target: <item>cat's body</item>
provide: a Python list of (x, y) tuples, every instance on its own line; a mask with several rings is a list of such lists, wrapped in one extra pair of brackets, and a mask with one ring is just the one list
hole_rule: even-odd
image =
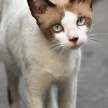
[[(60, 38), (61, 34), (58, 33), (58, 30), (56, 36), (55, 34), (56, 39), (54, 40), (49, 34), (49, 32), (52, 36), (51, 29), (48, 33), (44, 29), (50, 21), (48, 20), (52, 20), (51, 16), (49, 14), (49, 19), (46, 19), (47, 24), (45, 24), (41, 21), (45, 20), (38, 17), (41, 17), (36, 14), (36, 17), (32, 10), (32, 6), (31, 8), (32, 0), (28, 1), (31, 11), (33, 15), (37, 20), (38, 22), (38, 26), (36, 23), (35, 19), (32, 17), (26, 0), (13, 0), (9, 1), (4, 0), (2, 15), (1, 27), (0, 32), (0, 54), (1, 58), (4, 62), (8, 78), (8, 82), (9, 86), (8, 91), (9, 98), (9, 102), (12, 108), (20, 108), (19, 101), (19, 96), (17, 88), (18, 82), (22, 72), (25, 82), (25, 94), (28, 108), (75, 108), (76, 95), (77, 83), (77, 73), (79, 69), (80, 64), (81, 56), (80, 48), (75, 47), (75, 51), (73, 45), (73, 43), (77, 41), (73, 40), (69, 40), (71, 41), (70, 43), (66, 42), (69, 41), (63, 33), (63, 31), (61, 31), (64, 36)], [(74, 28), (76, 26), (73, 26), (77, 20), (75, 15), (66, 9), (63, 14), (61, 23), (63, 24), (63, 28), (66, 24), (67, 28), (64, 28), (64, 31), (69, 29), (70, 29), (71, 23), (73, 24), (72, 27)], [(52, 87), (54, 85), (56, 85), (58, 89), (58, 100), (56, 100)], [(84, 38), (79, 38), (82, 42), (82, 40), (86, 41), (87, 39), (86, 32), (88, 31), (87, 28), (83, 27), (84, 31)], [(55, 49), (56, 45), (59, 40), (61, 45), (67, 45), (64, 52), (62, 50), (62, 46), (56, 46), (60, 49)], [(61, 2), (60, 3), (61, 7), (63, 6), (63, 2), (62, 0), (57, 3)], [(55, 4), (56, 0), (51, 0)], [(41, 11), (43, 15), (43, 11), (45, 7)], [(70, 50), (71, 44), (72, 42), (72, 48)], [(74, 35), (76, 35), (75, 31)], [(70, 35), (72, 34), (73, 35), (71, 32)], [(8, 3), (5, 2), (10, 2)], [(81, 44), (84, 42), (80, 43)], [(78, 47), (80, 46), (79, 44)]]

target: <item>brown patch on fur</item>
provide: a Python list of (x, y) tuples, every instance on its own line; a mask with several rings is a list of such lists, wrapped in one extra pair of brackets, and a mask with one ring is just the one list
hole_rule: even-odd
[(13, 102), (11, 92), (9, 88), (7, 89), (8, 101), (10, 106), (12, 106)]
[(50, 0), (51, 2), (59, 6), (63, 6), (69, 2), (69, 0)]
[(93, 15), (92, 10), (88, 4), (86, 3), (80, 2), (82, 3), (73, 2), (75, 3), (72, 3), (67, 6), (67, 10), (71, 11), (77, 15), (78, 15), (78, 18), (83, 17), (87, 18), (86, 19), (87, 23), (86, 23), (88, 27), (91, 27), (92, 21), (92, 17)]
[(48, 0), (43, 1), (45, 0), (27, 0), (29, 6), (33, 17), (35, 17), (38, 21), (38, 19), (40, 15), (40, 14), (44, 14), (48, 6), (49, 7), (54, 7), (55, 5)]
[(79, 4), (80, 2), (88, 4), (90, 7), (91, 8), (92, 8), (92, 4), (93, 0), (78, 0)]
[[(70, 0), (49, 0), (56, 5), (52, 7), (51, 5), (51, 7), (49, 6), (47, 7), (45, 12), (43, 14), (39, 14), (38, 20), (37, 23), (45, 36), (48, 40), (52, 40), (54, 38), (53, 34), (54, 36), (54, 31), (52, 30), (52, 26), (56, 24), (61, 24), (61, 21), (64, 15), (64, 9), (72, 12), (76, 14), (76, 16), (77, 14), (79, 19), (79, 17), (83, 17), (87, 18), (87, 26), (90, 27), (92, 22), (92, 9), (90, 8), (90, 4), (87, 2), (78, 2), (78, 0), (71, 0), (71, 3)], [(37, 18), (35, 15), (34, 17), (37, 19)], [(79, 0), (82, 1), (84, 0)], [(33, 12), (35, 11), (30, 11)]]
[(79, 3), (75, 2), (73, 3), (66, 4), (63, 6), (57, 6), (53, 8), (48, 8), (48, 9), (45, 14), (44, 14), (40, 17), (39, 22), (38, 24), (40, 28), (48, 39), (53, 39), (53, 36), (54, 32), (52, 30), (52, 25), (57, 24), (55, 23), (61, 24), (61, 21), (64, 15), (64, 9), (67, 10), (68, 10), (78, 15), (78, 19), (80, 17), (85, 17), (87, 22), (88, 23), (86, 23), (88, 27), (90, 27), (92, 23), (92, 11), (90, 7), (85, 3)]
[(49, 8), (47, 12), (45, 13), (47, 14), (41, 15), (41, 16), (39, 20), (38, 24), (40, 28), (43, 32), (45, 34), (46, 38), (52, 40), (53, 38), (53, 33), (54, 35), (53, 28), (52, 30), (53, 25), (57, 24), (61, 24), (61, 21), (64, 15), (64, 14), (63, 10), (59, 7), (55, 7), (57, 8)]

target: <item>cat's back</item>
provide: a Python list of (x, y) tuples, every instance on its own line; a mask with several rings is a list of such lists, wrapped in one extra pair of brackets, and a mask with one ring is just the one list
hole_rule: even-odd
[(8, 23), (10, 20), (16, 20), (13, 18), (18, 17), (19, 14), (21, 15), (19, 17), (23, 15), (22, 14), (26, 13), (28, 11), (29, 13), (29, 10), (28, 5), (26, 0), (4, 0), (2, 3), (2, 17), (1, 15), (2, 19), (2, 22), (5, 22), (7, 19)]
[[(21, 35), (24, 34), (23, 31), (28, 25), (30, 21), (30, 20), (34, 20), (32, 16), (31, 15), (28, 5), (26, 0), (5, 0), (1, 3), (3, 3), (2, 13), (1, 20), (2, 18), (0, 25), (0, 53), (1, 53), (0, 56), (5, 59), (9, 58), (11, 57), (8, 57), (12, 55), (13, 57), (19, 61), (20, 61), (21, 49), (21, 44), (22, 40)], [(11, 55), (10, 54), (11, 52)]]

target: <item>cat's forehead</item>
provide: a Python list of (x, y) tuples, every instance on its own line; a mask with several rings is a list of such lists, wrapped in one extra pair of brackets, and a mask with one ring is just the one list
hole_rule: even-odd
[[(76, 22), (79, 16), (80, 17), (87, 17), (92, 19), (92, 12), (89, 6), (85, 3), (77, 3), (76, 0), (73, 0), (73, 2), (70, 2), (67, 0), (67, 3), (65, 0), (65, 3), (61, 5), (62, 4), (58, 4), (54, 7), (49, 7), (45, 13), (46, 14), (44, 14), (40, 17), (39, 22), (40, 24), (39, 25), (41, 29), (45, 32), (46, 32), (46, 28), (48, 30), (51, 26), (58, 23), (59, 24), (62, 22), (63, 18), (66, 18), (66, 21), (64, 22), (69, 22), (69, 20), (70, 18), (73, 23), (74, 18)], [(59, 2), (59, 3), (63, 1), (64, 0), (50, 0), (52, 1), (56, 1), (56, 3)], [(67, 12), (71, 13), (67, 15), (67, 18), (66, 16), (66, 12)], [(74, 17), (75, 15), (75, 19)]]
[(68, 0), (48, 0), (54, 4), (59, 5), (64, 5), (68, 3), (70, 1)]
[[(41, 16), (41, 21), (45, 23), (46, 21), (46, 25), (49, 25), (49, 23), (53, 24), (52, 23), (60, 22), (65, 15), (65, 11), (68, 11), (74, 13), (77, 17), (80, 16), (87, 16), (88, 18), (92, 18), (92, 12), (89, 7), (90, 6), (88, 6), (84, 3), (79, 3), (75, 2), (71, 3), (67, 0), (67, 1), (66, 5), (65, 2), (63, 6), (63, 4), (61, 5), (57, 5), (56, 7), (50, 8), (46, 12), (45, 14)], [(57, 1), (58, 2), (58, 0), (51, 0), (53, 1)], [(64, 0), (60, 0), (59, 2), (62, 1)], [(47, 19), (49, 20), (46, 20)]]
[(53, 9), (57, 11), (55, 12), (62, 13), (63, 15), (64, 10), (70, 11), (78, 15), (82, 15), (81, 14), (84, 16), (86, 16), (91, 17), (92, 15), (92, 10), (88, 4), (84, 2), (79, 2), (81, 3), (77, 2), (77, 0), (49, 0), (57, 6), (51, 10), (53, 10)]

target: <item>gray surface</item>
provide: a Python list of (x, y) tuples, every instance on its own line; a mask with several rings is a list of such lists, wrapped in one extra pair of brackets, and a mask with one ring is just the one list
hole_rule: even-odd
[[(94, 49), (97, 51), (95, 51), (89, 46), (87, 46), (83, 47), (82, 61), (81, 68), (79, 75), (78, 92), (77, 104), (77, 108), (108, 108), (108, 45), (107, 47), (108, 42), (105, 41), (108, 41), (108, 37), (103, 35), (102, 36), (101, 43), (103, 43), (102, 48), (101, 45), (98, 45), (98, 48)], [(94, 7), (94, 24), (96, 24), (92, 32), (95, 33), (108, 33), (108, 0), (100, 0)], [(7, 100), (6, 95), (6, 78), (4, 70), (2, 63), (0, 63), (0, 108), (8, 108)], [(23, 93), (22, 89), (20, 89), (21, 93)], [(21, 81), (21, 85), (22, 87), (22, 83)], [(102, 40), (105, 39), (104, 41)], [(20, 88), (22, 88), (21, 86)]]
[[(108, 108), (108, 41), (108, 36), (102, 35), (101, 34), (102, 39), (99, 41), (101, 41), (100, 45), (95, 45), (99, 48), (95, 48), (96, 51), (93, 50), (89, 47), (85, 46), (84, 49), (83, 49), (81, 70), (79, 74), (78, 94), (77, 103), (77, 108)], [(108, 0), (101, 0), (94, 5), (94, 24), (97, 24), (94, 26), (93, 33), (108, 33)], [(97, 40), (99, 40), (98, 38)]]

